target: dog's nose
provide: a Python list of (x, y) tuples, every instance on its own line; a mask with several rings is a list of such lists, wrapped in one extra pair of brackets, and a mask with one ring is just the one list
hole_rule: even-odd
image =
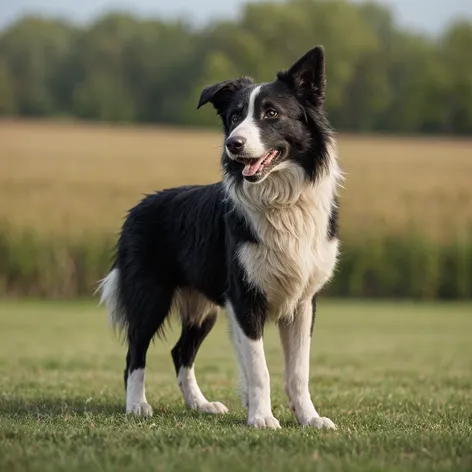
[(242, 151), (246, 142), (246, 138), (245, 138), (241, 136), (233, 136), (235, 137), (231, 137), (226, 140), (226, 146), (231, 153), (238, 153)]

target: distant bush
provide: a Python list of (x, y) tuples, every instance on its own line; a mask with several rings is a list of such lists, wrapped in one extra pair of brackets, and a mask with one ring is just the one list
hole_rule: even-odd
[[(336, 273), (325, 293), (330, 296), (343, 297), (375, 297), (429, 299), (472, 299), (472, 239), (450, 243), (441, 244), (413, 234), (409, 237), (381, 237), (356, 241), (345, 235), (343, 239), (342, 252)], [(89, 241), (73, 241), (66, 238), (48, 239), (30, 231), (17, 231), (3, 225), (0, 229), (0, 296), (32, 296), (59, 299), (91, 296), (96, 287), (96, 282), (109, 271), (116, 238), (109, 237), (95, 238)]]
[(90, 241), (73, 242), (66, 239), (56, 238), (50, 240), (40, 237), (32, 231), (12, 231), (4, 227), (0, 231), (0, 294), (14, 296), (31, 296), (52, 298), (57, 299), (90, 296), (94, 291), (96, 282), (103, 277), (110, 265), (112, 252), (115, 242), (110, 238), (97, 238)]
[(386, 236), (368, 239), (358, 242), (353, 242), (348, 238), (344, 241), (338, 270), (328, 289), (329, 295), (352, 297), (375, 297), (429, 299), (472, 299), (472, 239), (467, 242), (444, 243), (432, 242), (426, 238), (413, 234), (409, 237), (401, 236)]

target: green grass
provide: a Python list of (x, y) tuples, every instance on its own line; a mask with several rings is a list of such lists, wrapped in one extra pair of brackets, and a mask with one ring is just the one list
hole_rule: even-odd
[(311, 390), (318, 410), (338, 424), (338, 432), (324, 432), (298, 428), (289, 410), (283, 393), (282, 358), (275, 327), (267, 328), (266, 348), (272, 384), (274, 412), (283, 427), (278, 431), (258, 431), (245, 427), (245, 413), (236, 396), (235, 360), (223, 320), (210, 335), (197, 360), (197, 375), (202, 389), (209, 399), (221, 401), (232, 410), (225, 416), (207, 416), (184, 409), (176, 384), (169, 352), (177, 335), (177, 322), (165, 343), (159, 341), (150, 350), (148, 358), (147, 393), (155, 412), (154, 418), (146, 420), (125, 416), (122, 380), (124, 349), (106, 325), (104, 311), (89, 303), (1, 301), (0, 306), (0, 471), (105, 471), (118, 470), (141, 471), (255, 471), (268, 470), (272, 472), (377, 470), (388, 471), (472, 470), (472, 304), (419, 304), (384, 302), (345, 302), (320, 300), (312, 354)]

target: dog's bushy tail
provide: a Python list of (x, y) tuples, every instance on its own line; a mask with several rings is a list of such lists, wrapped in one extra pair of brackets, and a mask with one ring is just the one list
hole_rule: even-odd
[(109, 323), (117, 332), (122, 333), (127, 328), (128, 322), (125, 310), (121, 302), (120, 289), (120, 270), (115, 266), (108, 274), (108, 275), (99, 281), (98, 287), (95, 293), (100, 293), (100, 305), (105, 304), (107, 310)]

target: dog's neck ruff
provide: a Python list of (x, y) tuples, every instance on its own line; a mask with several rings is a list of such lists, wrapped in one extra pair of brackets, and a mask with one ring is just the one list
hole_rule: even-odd
[(237, 207), (254, 213), (282, 210), (288, 210), (292, 207), (296, 207), (305, 200), (318, 199), (325, 200), (317, 204), (330, 204), (336, 194), (338, 184), (343, 178), (337, 162), (337, 152), (334, 140), (328, 144), (327, 161), (320, 169), (314, 181), (310, 180), (302, 167), (293, 161), (287, 160), (281, 163), (269, 176), (259, 183), (251, 183), (245, 180), (239, 183), (229, 174), (224, 174), (224, 185), (229, 198)]

